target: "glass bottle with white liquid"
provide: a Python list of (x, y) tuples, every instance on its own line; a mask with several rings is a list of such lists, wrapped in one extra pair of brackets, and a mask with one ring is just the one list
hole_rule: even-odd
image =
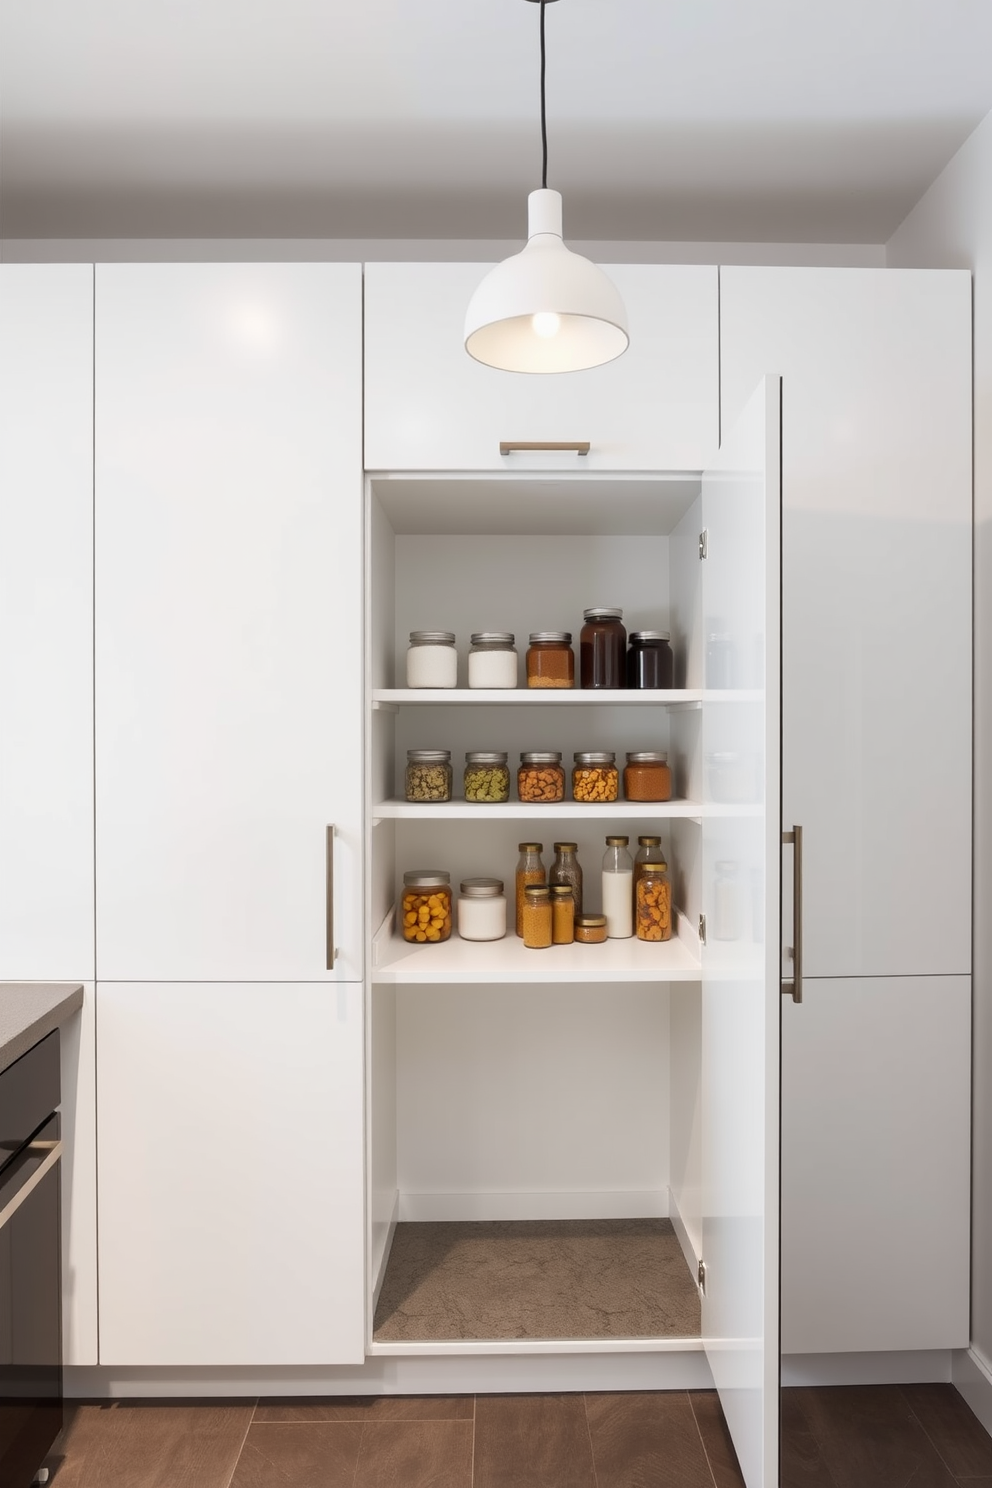
[(625, 836), (607, 836), (606, 841), (607, 850), (603, 860), (602, 879), (602, 908), (607, 924), (607, 937), (612, 938), (630, 938), (633, 933), (632, 898), (633, 872), (633, 861), (627, 849), (629, 838)]

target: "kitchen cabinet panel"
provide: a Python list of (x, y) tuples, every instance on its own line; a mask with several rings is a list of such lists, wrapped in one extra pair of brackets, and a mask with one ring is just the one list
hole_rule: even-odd
[(101, 1365), (330, 1365), (362, 1362), (364, 1355), (363, 991), (361, 984), (316, 985), (114, 984), (97, 986), (99, 1073), (98, 1110), (100, 1358)]

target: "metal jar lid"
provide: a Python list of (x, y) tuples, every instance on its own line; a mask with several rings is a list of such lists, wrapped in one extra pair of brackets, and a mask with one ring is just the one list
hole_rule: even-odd
[(586, 766), (591, 765), (615, 764), (615, 753), (606, 751), (575, 752), (572, 759), (576, 765)]
[(535, 899), (546, 898), (550, 899), (550, 890), (548, 884), (535, 884), (526, 886), (524, 892), (526, 897)]
[(522, 852), (529, 851), (533, 851), (539, 853), (543, 851), (543, 844), (536, 842), (522, 842), (518, 844), (518, 851)]
[(668, 756), (667, 752), (655, 751), (649, 751), (645, 752), (628, 752), (626, 756), (628, 763), (654, 764), (663, 763), (667, 763)]
[(450, 750), (420, 749), (411, 749), (407, 751), (408, 763), (449, 763), (451, 757)]
[(561, 751), (533, 751), (520, 754), (521, 765), (541, 765), (560, 764), (562, 756)]
[(479, 876), (466, 879), (460, 882), (460, 891), (462, 895), (471, 898), (491, 898), (501, 896), (505, 887), (503, 881), (497, 878)]
[(582, 914), (575, 917), (574, 923), (576, 927), (583, 928), (600, 928), (606, 926), (606, 916), (601, 914)]
[(466, 764), (506, 765), (508, 756), (506, 752), (494, 751), (490, 752), (483, 751), (465, 752)]
[(570, 884), (556, 884), (551, 886), (551, 892), (552, 896), (558, 896), (571, 895), (573, 892), (573, 886)]
[(605, 840), (606, 846), (621, 846), (626, 847), (629, 843), (629, 836), (607, 836)]
[(648, 835), (639, 835), (638, 840), (639, 846), (660, 846), (661, 840), (660, 836)]
[(554, 852), (577, 852), (577, 843), (569, 841), (558, 841), (553, 844)]
[(629, 642), (661, 641), (670, 643), (671, 635), (669, 631), (651, 630), (642, 630), (629, 633)]
[(585, 609), (583, 613), (585, 620), (598, 619), (622, 619), (623, 610), (619, 608), (596, 607)]
[(570, 645), (572, 640), (572, 633), (563, 631), (532, 632), (529, 637), (530, 643), (550, 643)]
[(653, 869), (663, 870), (667, 870), (668, 865), (664, 858), (651, 858), (646, 860), (642, 860), (641, 865), (642, 872)]
[(450, 883), (450, 873), (444, 870), (430, 869), (404, 871), (403, 882), (405, 887), (447, 887)]
[(410, 645), (455, 645), (455, 633), (444, 631), (435, 631), (419, 630), (410, 632)]
[(491, 648), (508, 649), (513, 647), (515, 638), (513, 633), (507, 632), (483, 632), (471, 634), (471, 645)]

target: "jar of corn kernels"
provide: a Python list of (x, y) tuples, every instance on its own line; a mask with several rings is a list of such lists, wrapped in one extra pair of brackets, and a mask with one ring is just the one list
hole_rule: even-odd
[(619, 772), (615, 762), (615, 753), (603, 751), (577, 752), (573, 757), (572, 786), (573, 799), (577, 802), (616, 802), (619, 792)]

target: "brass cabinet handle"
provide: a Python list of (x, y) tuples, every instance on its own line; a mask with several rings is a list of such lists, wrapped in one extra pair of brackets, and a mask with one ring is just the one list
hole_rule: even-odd
[(326, 827), (326, 866), (325, 870), (326, 900), (325, 920), (326, 924), (326, 970), (334, 970), (335, 960), (334, 916), (334, 848), (335, 826), (331, 824)]
[(2, 1230), (60, 1159), (63, 1152), (63, 1144), (61, 1138), (54, 1141), (35, 1141), (30, 1144), (29, 1151), (46, 1151), (47, 1156), (0, 1212), (0, 1230)]
[(792, 831), (782, 833), (783, 844), (794, 846), (793, 905), (793, 979), (783, 979), (781, 987), (782, 993), (791, 995), (795, 1003), (802, 1003), (803, 952), (802, 933), (803, 889), (802, 882), (802, 854), (803, 826), (794, 825)]
[(505, 456), (515, 452), (573, 452), (580, 456), (587, 456), (590, 450), (590, 441), (561, 442), (545, 441), (500, 441), (500, 455)]

